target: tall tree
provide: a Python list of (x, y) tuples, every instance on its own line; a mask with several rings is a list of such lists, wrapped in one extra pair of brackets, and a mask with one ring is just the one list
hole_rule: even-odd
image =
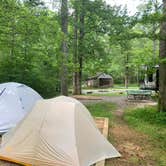
[(79, 89), (78, 94), (81, 94), (82, 78), (83, 62), (84, 50), (84, 46), (83, 48), (84, 43), (85, 29), (84, 30), (85, 26), (85, 5), (86, 1), (85, 0), (81, 0), (81, 7), (80, 11), (81, 9), (80, 16), (80, 22), (79, 37), (79, 60), (78, 58), (79, 62), (79, 76), (78, 81), (79, 79), (78, 86), (79, 86), (78, 91)]
[(75, 8), (74, 15), (74, 55), (73, 60), (75, 67), (74, 66), (73, 83), (73, 93), (78, 95), (81, 94), (82, 78), (83, 62), (84, 50), (83, 46), (84, 46), (85, 26), (85, 3), (88, 1), (82, 0), (75, 0), (74, 3), (74, 10)]
[(79, 87), (78, 82), (79, 84), (79, 79), (78, 74), (79, 76), (78, 67), (78, 20), (79, 12), (78, 14), (79, 10), (78, 8), (79, 6), (79, 0), (75, 0), (73, 5), (74, 7), (74, 24), (73, 22), (74, 28), (74, 37), (73, 46), (74, 44), (73, 51), (73, 62), (74, 66), (73, 79), (73, 94), (79, 94)]
[(62, 95), (66, 95), (67, 97), (68, 93), (68, 66), (67, 68), (68, 64), (68, 44), (67, 40), (68, 32), (68, 0), (62, 0), (61, 5), (61, 29), (63, 34), (61, 35), (63, 35), (62, 44), (62, 49), (61, 66), (61, 93)]
[(160, 41), (160, 59), (159, 76), (159, 111), (161, 111), (166, 112), (166, 19), (165, 21), (166, 15), (166, 0), (163, 0), (163, 13), (164, 19), (162, 23), (161, 24)]

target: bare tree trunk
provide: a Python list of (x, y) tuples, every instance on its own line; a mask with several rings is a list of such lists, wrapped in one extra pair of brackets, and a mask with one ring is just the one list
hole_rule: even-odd
[(125, 74), (125, 88), (128, 89), (129, 80), (128, 77), (128, 67), (126, 67), (125, 71), (126, 69)]
[(68, 47), (67, 43), (68, 27), (68, 1), (66, 0), (62, 0), (61, 5), (61, 27), (63, 34), (62, 47), (62, 51), (61, 68), (61, 93), (62, 95), (66, 95), (67, 97), (68, 93), (68, 71), (67, 67), (68, 57)]
[[(165, 62), (166, 56), (166, 21), (164, 21), (161, 25), (161, 30), (160, 35), (161, 33), (160, 40), (160, 59), (159, 76), (159, 111), (166, 112), (166, 60)], [(166, 18), (166, 0), (163, 0), (163, 3), (164, 15)]]
[(84, 34), (85, 36), (84, 32), (84, 28), (85, 20), (84, 21), (85, 17), (85, 0), (81, 0), (81, 6), (80, 21), (80, 28), (79, 43), (79, 80), (78, 78), (79, 82), (78, 84), (79, 88), (79, 94), (81, 94), (82, 88), (82, 74), (83, 62), (84, 50), (83, 46)]
[[(78, 95), (81, 94), (82, 90), (82, 77), (83, 59), (84, 54), (83, 47), (84, 33), (84, 27), (85, 9), (85, 0), (80, 0), (80, 8), (79, 13), (78, 13), (77, 9), (75, 12), (77, 13), (75, 16), (75, 33), (74, 31), (75, 36), (74, 40), (75, 45), (74, 58), (74, 64), (76, 64), (76, 68), (74, 72), (73, 83), (73, 89), (74, 89), (73, 93)], [(78, 29), (77, 24), (79, 24), (79, 28)], [(79, 18), (78, 19), (78, 14), (79, 14)], [(78, 34), (79, 31), (79, 36)]]
[(126, 58), (126, 62), (125, 66), (126, 64), (125, 71), (125, 88), (128, 89), (129, 79), (129, 69), (128, 65), (129, 61), (129, 56), (127, 52)]
[(73, 80), (73, 94), (79, 94), (79, 90), (78, 81), (79, 83), (78, 77), (79, 79), (78, 74), (79, 74), (78, 70), (79, 72), (78, 65), (78, 1), (76, 1), (75, 4), (75, 8), (74, 23), (74, 52), (73, 61), (74, 65)]

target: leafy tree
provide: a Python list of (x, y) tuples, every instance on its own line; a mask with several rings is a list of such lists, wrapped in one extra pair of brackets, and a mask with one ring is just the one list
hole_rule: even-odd
[(7, 82), (12, 81), (21, 82), (26, 84), (37, 90), (41, 95), (46, 97), (53, 96), (57, 94), (59, 90), (59, 77), (58, 52), (59, 52), (61, 36), (60, 31), (60, 27), (57, 21), (57, 16), (51, 12), (47, 11), (44, 7), (27, 5), (27, 3), (23, 3), (18, 1), (10, 0), (0, 2), (0, 43), (1, 41), (0, 50), (0, 82)]
[[(159, 28), (160, 22), (164, 20), (161, 10), (161, 4), (156, 0), (147, 0), (140, 8), (140, 13), (133, 16), (129, 16), (126, 9), (119, 6), (111, 7), (101, 0), (78, 0), (62, 1), (60, 15), (55, 9), (55, 13), (45, 6), (44, 1), (38, 0), (1, 0), (0, 5), (0, 82), (11, 81), (15, 81), (24, 83), (32, 87), (38, 91), (44, 96), (49, 97), (61, 93), (67, 96), (68, 88), (72, 82), (71, 80), (73, 76), (73, 85), (75, 94), (80, 94), (82, 82), (90, 75), (94, 75), (99, 72), (105, 72), (111, 74), (114, 78), (115, 82), (120, 83), (126, 82), (126, 88), (129, 82), (138, 82), (144, 75), (142, 67), (146, 65), (150, 69), (158, 63), (158, 45), (160, 37), (159, 34)], [(162, 55), (162, 50), (159, 54)]]
[[(88, 66), (86, 65), (94, 63), (96, 64), (101, 64), (101, 62), (104, 62), (110, 58), (108, 58), (109, 54), (108, 44), (102, 41), (106, 40), (109, 43), (108, 37), (112, 43), (119, 43), (120, 36), (122, 33), (121, 31), (125, 32), (126, 27), (124, 27), (128, 24), (126, 21), (127, 16), (126, 15), (126, 11), (122, 12), (119, 7), (115, 9), (107, 5), (103, 1), (94, 1), (84, 1), (83, 5), (80, 1), (74, 1), (73, 5), (75, 9), (74, 16), (75, 16), (74, 23), (74, 36), (75, 34), (74, 41), (74, 62), (75, 66), (74, 79), (73, 84), (74, 82), (74, 94), (81, 94), (81, 81), (83, 76), (88, 74), (84, 73), (82, 76), (82, 72), (87, 70), (83, 70)], [(104, 71), (105, 69), (100, 65), (100, 69), (95, 69)], [(82, 21), (78, 18), (83, 17)], [(95, 59), (96, 62), (94, 62), (94, 57)]]

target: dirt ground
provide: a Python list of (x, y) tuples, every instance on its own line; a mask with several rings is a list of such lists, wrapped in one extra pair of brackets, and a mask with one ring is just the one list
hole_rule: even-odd
[(117, 148), (117, 150), (121, 153), (122, 157), (114, 159), (107, 160), (106, 165), (107, 166), (157, 166), (155, 160), (153, 160), (151, 152), (151, 146), (146, 135), (140, 133), (129, 127), (126, 123), (123, 118), (124, 112), (125, 109), (131, 107), (135, 108), (136, 107), (143, 107), (147, 105), (153, 105), (157, 104), (151, 101), (133, 102), (128, 102), (125, 97), (103, 97), (104, 101), (109, 101), (117, 104), (117, 109), (114, 113), (113, 111), (114, 116), (113, 123), (111, 123), (111, 126), (109, 130), (109, 139), (113, 145)]
[[(113, 112), (115, 116), (113, 117), (115, 117), (111, 123), (111, 125), (109, 129), (109, 139), (113, 145), (117, 148), (117, 150), (121, 153), (122, 157), (114, 159), (107, 160), (106, 162), (106, 166), (157, 166), (151, 155), (151, 145), (149, 144), (147, 136), (135, 131), (135, 130), (130, 128), (123, 119), (124, 110), (129, 107), (143, 107), (146, 105), (154, 105), (155, 103), (149, 101), (147, 102), (136, 102), (138, 103), (131, 102), (127, 102), (126, 97), (122, 97), (116, 96), (118, 97), (101, 97), (104, 99), (99, 101), (93, 100), (83, 100), (82, 102), (87, 104), (88, 103), (101, 102), (105, 101), (115, 103), (117, 104), (117, 110)], [(0, 161), (0, 166), (16, 166), (16, 164), (13, 164), (2, 161)]]
[(157, 104), (151, 101), (139, 101), (135, 102), (131, 101), (127, 101), (126, 97), (122, 96), (110, 97), (104, 96), (103, 95), (102, 100), (82, 100), (81, 102), (85, 104), (90, 104), (100, 102), (110, 102), (114, 103), (118, 106), (117, 107), (116, 111), (113, 112), (114, 116), (113, 123), (112, 121), (109, 130), (109, 139), (116, 149), (120, 152), (122, 156), (120, 158), (110, 159), (106, 161), (106, 165), (104, 166), (158, 166), (155, 160), (152, 155), (151, 150), (152, 152), (152, 146), (149, 142), (149, 140), (147, 136), (141, 133), (136, 131), (128, 126), (126, 122), (125, 122), (123, 118), (124, 114), (124, 110), (128, 108), (141, 108), (148, 105), (155, 105)]

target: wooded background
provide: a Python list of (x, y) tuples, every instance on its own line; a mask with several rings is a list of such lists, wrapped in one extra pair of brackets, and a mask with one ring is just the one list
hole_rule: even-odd
[[(30, 86), (39, 92), (43, 97), (51, 97), (61, 93), (67, 95), (68, 93), (68, 88), (74, 88), (74, 94), (80, 94), (82, 86), (86, 78), (100, 72), (105, 72), (112, 75), (116, 84), (124, 84), (127, 88), (129, 83), (138, 83), (144, 76), (144, 66), (148, 66), (148, 72), (153, 72), (155, 65), (160, 64), (160, 94), (159, 101), (162, 105), (161, 110), (166, 109), (166, 73), (166, 59), (166, 37), (165, 9), (166, 0), (161, 1), (157, 0), (147, 0), (142, 2), (138, 8), (138, 12), (132, 16), (129, 15), (127, 9), (120, 6), (110, 6), (101, 0), (70, 0), (54, 1), (55, 6), (54, 10), (50, 10), (45, 3), (47, 1), (35, 0), (0, 0), (0, 82), (5, 82), (14, 81), (24, 83)], [(55, 7), (60, 6), (60, 8)]]

